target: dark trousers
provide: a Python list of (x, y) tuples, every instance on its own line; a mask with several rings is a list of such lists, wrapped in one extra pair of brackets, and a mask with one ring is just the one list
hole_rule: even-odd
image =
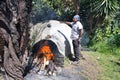
[(81, 51), (79, 47), (79, 45), (80, 45), (78, 40), (73, 40), (72, 43), (73, 43), (73, 47), (74, 51), (75, 61), (77, 61), (81, 58), (79, 57), (82, 57)]

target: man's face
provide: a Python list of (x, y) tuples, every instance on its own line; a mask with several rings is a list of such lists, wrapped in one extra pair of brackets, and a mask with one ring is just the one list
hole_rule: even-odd
[(75, 18), (73, 18), (73, 22), (77, 22), (77, 19)]

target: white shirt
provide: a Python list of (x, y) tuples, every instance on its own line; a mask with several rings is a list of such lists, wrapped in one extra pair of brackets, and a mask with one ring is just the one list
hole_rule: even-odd
[(72, 36), (70, 36), (72, 40), (74, 40), (78, 39), (79, 35), (79, 29), (82, 29), (82, 33), (83, 32), (83, 28), (82, 24), (78, 21), (76, 23), (72, 22), (71, 23), (72, 28), (71, 35)]

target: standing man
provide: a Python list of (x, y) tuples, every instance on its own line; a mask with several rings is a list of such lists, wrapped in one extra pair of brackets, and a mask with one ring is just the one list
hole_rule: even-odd
[(74, 51), (74, 55), (75, 59), (74, 57), (73, 60), (75, 63), (79, 63), (80, 58), (83, 58), (83, 54), (82, 56), (81, 51), (79, 48), (80, 45), (79, 45), (81, 41), (81, 39), (83, 32), (83, 27), (81, 23), (80, 22), (80, 16), (79, 15), (75, 15), (73, 18), (73, 22), (67, 22), (65, 23), (72, 26), (71, 36), (70, 36), (72, 40), (73, 47)]

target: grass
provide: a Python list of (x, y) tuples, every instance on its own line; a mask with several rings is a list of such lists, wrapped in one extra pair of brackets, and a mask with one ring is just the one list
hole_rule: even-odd
[(106, 54), (95, 52), (90, 52), (89, 54), (95, 57), (96, 57), (96, 58), (98, 61), (102, 69), (102, 73), (101, 74), (98, 78), (97, 80), (120, 80), (120, 61), (119, 56), (112, 55), (108, 54)]

